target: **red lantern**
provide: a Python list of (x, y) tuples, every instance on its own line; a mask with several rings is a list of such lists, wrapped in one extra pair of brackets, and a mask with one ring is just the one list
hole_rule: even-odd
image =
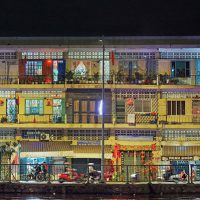
[(115, 61), (115, 55), (113, 51), (112, 50), (111, 55), (112, 65), (114, 65)]
[(4, 105), (4, 101), (2, 100), (0, 100), (0, 106), (3, 106)]
[(127, 101), (127, 103), (129, 106), (133, 105), (133, 99), (129, 98)]
[(47, 106), (51, 106), (51, 100), (49, 98), (47, 101), (47, 105), (46, 103)]
[(156, 151), (156, 144), (152, 144), (151, 147), (152, 150), (155, 151)]
[(143, 150), (140, 154), (142, 164), (143, 162), (144, 164), (145, 153)]
[(120, 150), (120, 145), (118, 144), (117, 143), (114, 147), (113, 157), (116, 158), (120, 158), (121, 157)]

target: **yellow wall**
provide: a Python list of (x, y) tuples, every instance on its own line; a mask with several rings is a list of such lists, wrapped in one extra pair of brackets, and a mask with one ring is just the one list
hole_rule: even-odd
[[(53, 114), (52, 103), (53, 103), (53, 99), (51, 98), (48, 98), (44, 99), (44, 114)], [(51, 104), (49, 107), (48, 102), (51, 102)]]
[[(32, 123), (31, 122), (35, 123), (40, 122), (46, 123), (50, 122), (50, 121), (52, 117), (53, 116), (49, 116), (52, 114), (52, 98), (51, 100), (50, 98), (44, 99), (44, 114), (40, 116), (41, 115), (36, 115), (34, 118), (34, 115), (25, 115), (25, 99), (28, 99), (26, 98), (22, 97), (20, 98), (19, 111), (19, 116), (20, 122), (28, 122)], [(48, 99), (50, 99), (51, 101), (51, 106), (47, 106), (47, 103)], [(41, 99), (41, 97), (32, 97), (34, 98), (30, 98), (33, 99)]]
[(159, 112), (159, 121), (164, 120), (164, 121), (166, 120), (167, 110), (167, 101), (181, 101), (185, 100), (185, 115), (168, 115), (167, 117), (167, 121), (170, 122), (192, 122), (192, 99), (159, 99), (158, 114)]

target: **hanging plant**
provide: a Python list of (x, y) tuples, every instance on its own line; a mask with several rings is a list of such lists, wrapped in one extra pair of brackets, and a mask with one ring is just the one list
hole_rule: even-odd
[(3, 116), (1, 119), (1, 123), (6, 123), (7, 121), (7, 117)]

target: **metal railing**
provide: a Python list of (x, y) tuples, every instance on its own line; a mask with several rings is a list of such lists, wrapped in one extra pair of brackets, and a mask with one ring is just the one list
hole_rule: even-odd
[[(31, 114), (11, 114), (13, 115), (0, 114), (0, 123), (17, 123), (21, 124), (28, 123), (38, 123), (51, 124), (60, 123), (65, 124), (63, 123), (78, 124), (101, 124), (102, 120), (102, 116), (98, 114), (94, 113), (75, 113), (71, 114), (39, 114), (35, 115)], [(148, 113), (135, 113), (135, 119), (130, 122), (128, 119), (128, 114), (104, 114), (104, 122), (108, 124), (114, 123), (115, 124), (130, 124), (130, 123), (135, 125), (140, 124), (154, 124), (158, 126), (160, 124), (168, 124), (172, 125), (181, 124), (200, 124), (200, 117), (197, 115), (160, 115), (154, 112), (150, 113), (146, 112)]]
[[(200, 80), (199, 82), (200, 75), (190, 75), (190, 77), (173, 77), (169, 75), (165, 75), (159, 74), (152, 76), (143, 74), (135, 75), (129, 75), (120, 74), (116, 75), (105, 75), (104, 78), (106, 84), (130, 84), (151, 85), (200, 85)], [(0, 75), (0, 84), (95, 84), (102, 83), (102, 79), (103, 80), (101, 75), (97, 75), (77, 76), (69, 77), (66, 75), (59, 75), (55, 77), (54, 75)]]
[[(0, 114), (0, 123), (17, 123), (21, 124), (28, 123), (43, 123), (48, 124), (61, 123), (80, 124), (78, 123), (87, 124), (101, 124), (102, 122), (102, 116), (98, 114), (94, 113), (75, 113), (73, 114), (60, 114), (62, 115), (56, 114), (39, 114), (35, 115), (31, 114), (16, 114), (10, 115)], [(142, 114), (137, 113), (136, 115), (135, 113), (135, 120), (134, 124), (157, 124), (158, 121), (157, 114), (156, 115), (149, 113), (145, 113), (147, 114), (141, 113)], [(117, 116), (113, 114), (104, 114), (104, 123), (108, 123), (109, 124), (113, 123), (122, 124), (128, 124), (128, 115), (124, 114), (117, 115)]]
[[(54, 183), (58, 182), (63, 183), (67, 183), (71, 182), (78, 183), (99, 183), (100, 179), (100, 170), (101, 165), (94, 165), (94, 171), (91, 171), (90, 167), (86, 164), (74, 164), (70, 167), (63, 164), (47, 164), (46, 172), (43, 166), (44, 165), (40, 164), (40, 169), (37, 169), (36, 165), (30, 164), (21, 164), (15, 165), (11, 164), (0, 164), (0, 182), (31, 182), (35, 183), (39, 182)], [(164, 183), (164, 182), (187, 183), (192, 183), (200, 181), (200, 165), (104, 165), (104, 179), (106, 183), (137, 183), (142, 182), (146, 183), (155, 182)]]
[[(36, 115), (30, 114), (14, 114), (10, 115), (0, 114), (0, 123), (21, 123), (19, 124), (26, 123), (45, 123), (49, 124), (58, 123), (71, 123), (76, 124), (80, 123), (101, 124), (102, 117), (98, 114), (88, 113), (76, 113), (72, 114), (64, 114), (60, 115), (56, 114), (40, 114)], [(200, 122), (200, 117), (197, 115), (158, 115), (153, 112), (154, 113), (135, 113), (135, 117), (133, 122), (135, 125), (138, 124), (169, 124), (173, 125), (187, 123), (199, 124)], [(127, 124), (132, 123), (128, 121), (128, 115), (126, 114), (105, 114), (105, 120), (104, 118), (105, 123)]]
[(200, 122), (200, 116), (197, 114), (190, 115), (186, 114), (188, 115), (160, 115), (158, 116), (158, 120), (159, 124), (175, 124), (190, 123), (199, 124)]

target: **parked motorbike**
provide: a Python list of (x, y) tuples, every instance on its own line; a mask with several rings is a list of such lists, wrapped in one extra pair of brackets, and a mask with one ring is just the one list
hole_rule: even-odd
[(97, 170), (94, 171), (89, 173), (89, 183), (99, 183), (99, 182), (101, 179), (101, 171), (95, 171)]
[(24, 176), (23, 180), (28, 181), (32, 180), (39, 181), (46, 181), (48, 178), (48, 174), (46, 174), (41, 170), (36, 171), (38, 170), (34, 168), (32, 168), (29, 173)]
[[(96, 171), (89, 173), (89, 183), (99, 183), (101, 179), (101, 171)], [(107, 181), (111, 181), (112, 179), (112, 173), (108, 171), (107, 170), (104, 174), (104, 180)]]
[(58, 174), (58, 180), (60, 183), (67, 182), (79, 182), (77, 183), (84, 181), (85, 181), (85, 175), (81, 173), (78, 173), (76, 169), (70, 169), (70, 170), (61, 174)]

